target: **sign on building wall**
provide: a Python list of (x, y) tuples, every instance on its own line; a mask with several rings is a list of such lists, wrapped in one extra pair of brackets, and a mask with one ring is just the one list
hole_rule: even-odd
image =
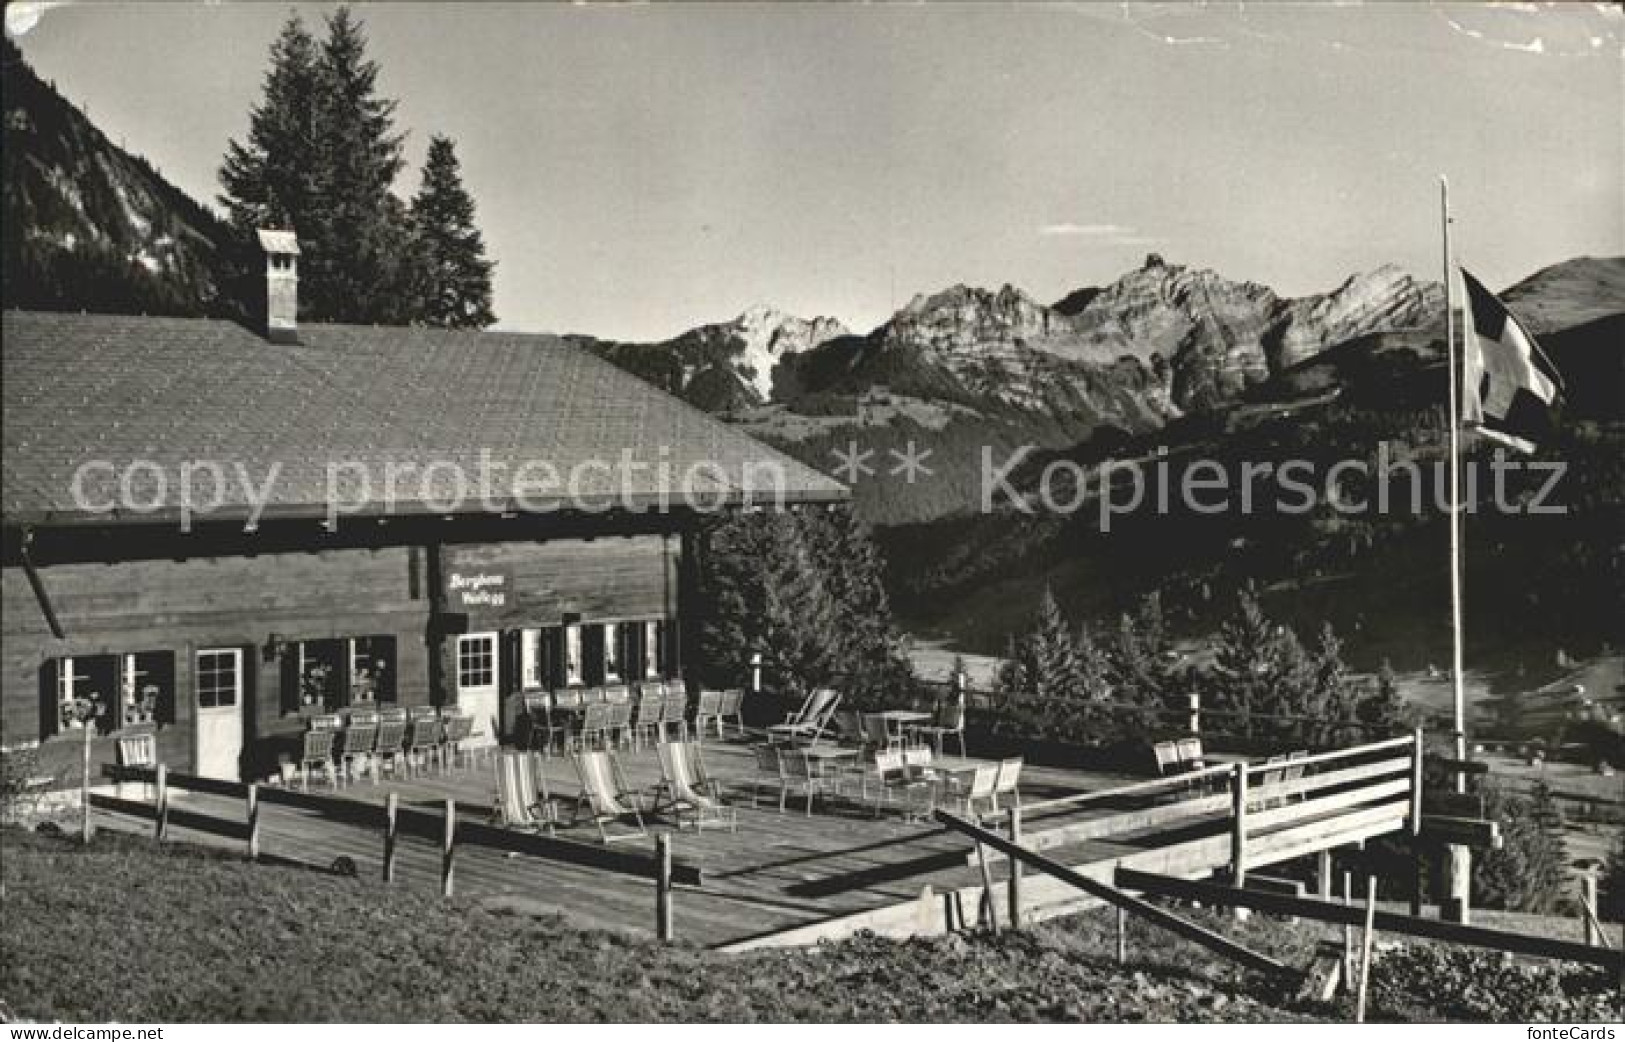
[(469, 570), (453, 569), (446, 574), (446, 610), (465, 613), (475, 617), (505, 614), (509, 608), (512, 595), (512, 575), (505, 570), (481, 568)]

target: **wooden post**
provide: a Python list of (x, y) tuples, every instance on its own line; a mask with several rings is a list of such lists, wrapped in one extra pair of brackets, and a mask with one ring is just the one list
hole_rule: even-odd
[(1126, 909), (1118, 905), (1115, 909), (1116, 929), (1116, 958), (1119, 966), (1126, 965), (1126, 944), (1127, 914)]
[(167, 767), (160, 763), (155, 767), (155, 800), (154, 839), (161, 842), (166, 838), (167, 830), (169, 796), (167, 778)]
[[(1010, 872), (1007, 887), (1008, 891), (1007, 898), (1009, 923), (1012, 930), (1019, 929), (1021, 922), (1023, 864), (1015, 859), (1009, 859)], [(1009, 826), (1010, 841), (1014, 844), (1020, 845), (1022, 836), (1021, 807), (1012, 807), (1010, 811)]]
[(247, 858), (251, 861), (257, 861), (259, 853), (260, 802), (258, 796), (258, 784), (250, 783), (246, 789), (247, 846)]
[(1233, 815), (1231, 852), (1232, 886), (1244, 887), (1247, 867), (1246, 856), (1247, 765), (1243, 763), (1234, 764), (1232, 783), (1232, 811)]
[(83, 844), (87, 845), (91, 842), (92, 830), (90, 795), (91, 770), (92, 720), (87, 718), (81, 724), (83, 731), (82, 753), (81, 806), (81, 839)]
[(1598, 881), (1595, 871), (1586, 871), (1581, 876), (1581, 898), (1584, 923), (1585, 940), (1588, 945), (1602, 945), (1606, 943), (1602, 934), (1597, 913), (1598, 905)]
[(456, 815), (455, 799), (445, 799), (441, 881), (442, 898), (449, 898), (453, 896), (454, 888), (454, 866)]
[(1413, 871), (1413, 883), (1410, 908), (1411, 915), (1419, 917), (1422, 913), (1424, 882), (1424, 869), (1420, 840), (1424, 778), (1423, 773), (1424, 751), (1424, 730), (1419, 725), (1414, 731), (1414, 741), (1411, 783), (1410, 830)]
[(657, 883), (656, 902), (657, 937), (663, 943), (671, 943), (675, 937), (672, 898), (672, 853), (669, 833), (661, 833), (656, 836)]
[(384, 883), (392, 883), (395, 876), (396, 849), (397, 841), (397, 820), (398, 796), (394, 791), (386, 794), (384, 847), (382, 873)]
[(751, 693), (759, 696), (762, 692), (762, 670), (763, 658), (760, 652), (752, 654), (749, 662), (751, 675)]
[(1330, 900), (1333, 894), (1333, 876), (1334, 872), (1332, 853), (1328, 848), (1317, 853), (1317, 884), (1319, 897), (1324, 900)]
[[(1341, 977), (1345, 991), (1353, 984), (1353, 951), (1354, 943), (1353, 934), (1354, 928), (1352, 924), (1344, 923), (1343, 954)], [(1352, 889), (1352, 873), (1345, 869), (1342, 874), (1342, 896), (1345, 904), (1353, 904)]]
[(986, 857), (985, 844), (977, 842), (976, 847), (983, 887), (983, 900), (990, 929), (995, 936), (999, 934), (999, 927), (995, 904), (993, 883), (990, 867)]
[(1188, 696), (1188, 729), (1191, 736), (1196, 737), (1200, 735), (1200, 724), (1201, 698), (1199, 693), (1193, 691)]
[(1358, 988), (1356, 1002), (1356, 1023), (1363, 1023), (1365, 1018), (1367, 997), (1371, 967), (1376, 897), (1376, 880), (1374, 876), (1367, 875), (1367, 886), (1366, 912), (1363, 929)]

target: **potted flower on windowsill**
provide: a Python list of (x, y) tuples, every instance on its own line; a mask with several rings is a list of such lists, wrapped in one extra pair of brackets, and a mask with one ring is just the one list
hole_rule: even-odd
[(324, 715), (330, 711), (328, 704), (331, 678), (333, 670), (329, 664), (319, 662), (308, 665), (300, 678), (299, 689), (299, 714), (303, 717)]

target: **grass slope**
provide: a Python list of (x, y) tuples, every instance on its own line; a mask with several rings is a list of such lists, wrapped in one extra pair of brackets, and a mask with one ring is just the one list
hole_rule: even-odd
[[(1128, 968), (1114, 965), (1108, 917), (1087, 915), (1015, 935), (954, 937), (898, 943), (866, 937), (814, 949), (726, 955), (571, 927), (558, 918), (510, 918), (403, 888), (245, 863), (219, 853), (105, 833), (90, 847), (11, 829), (0, 833), (4, 886), (0, 920), (0, 1002), (9, 1018), (151, 1022), (224, 1021), (1049, 1021), (1349, 1019), (1346, 1007), (1296, 1007), (1269, 981), (1241, 974), (1201, 950), (1133, 923)], [(1609, 1014), (1610, 984), (1602, 975), (1574, 969), (1500, 968), (1495, 992), (1464, 984), (1456, 998), (1418, 977), (1414, 960), (1438, 957), (1411, 949), (1401, 973), (1376, 976), (1374, 1009), (1379, 1018), (1493, 1017), (1508, 1019), (1599, 1019)], [(1214, 919), (1229, 934), (1301, 965), (1319, 933), (1256, 917), (1245, 926)], [(1462, 980), (1483, 981), (1483, 969), (1470, 966)], [(1501, 994), (1517, 996), (1521, 1005), (1509, 1009)]]

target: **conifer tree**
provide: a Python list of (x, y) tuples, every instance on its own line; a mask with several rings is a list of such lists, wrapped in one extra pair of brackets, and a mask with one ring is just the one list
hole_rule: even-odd
[(312, 228), (299, 228), (301, 239), (314, 245), (304, 264), (311, 316), (319, 320), (385, 323), (411, 320), (406, 210), (390, 190), (403, 165), (401, 136), (393, 129), (395, 102), (376, 95), (377, 64), (367, 57), (364, 29), (347, 7), (341, 7), (326, 21), (328, 33), (320, 54), (321, 99), (316, 140), (322, 180)]
[(496, 321), (491, 309), (491, 262), (486, 258), (483, 238), (475, 222), (475, 203), (462, 184), (459, 164), (452, 139), (437, 134), (431, 139), (419, 189), (410, 206), (414, 248), (413, 252), (415, 315), (423, 324), (445, 328), (482, 328)]
[(262, 101), (251, 110), (249, 131), (244, 143), (231, 139), (219, 176), (224, 192), (218, 197), (234, 227), (245, 235), (259, 228), (293, 228), (302, 232), (314, 215), (321, 167), (316, 134), (321, 77), (316, 43), (297, 14), (292, 14), (271, 48)]

